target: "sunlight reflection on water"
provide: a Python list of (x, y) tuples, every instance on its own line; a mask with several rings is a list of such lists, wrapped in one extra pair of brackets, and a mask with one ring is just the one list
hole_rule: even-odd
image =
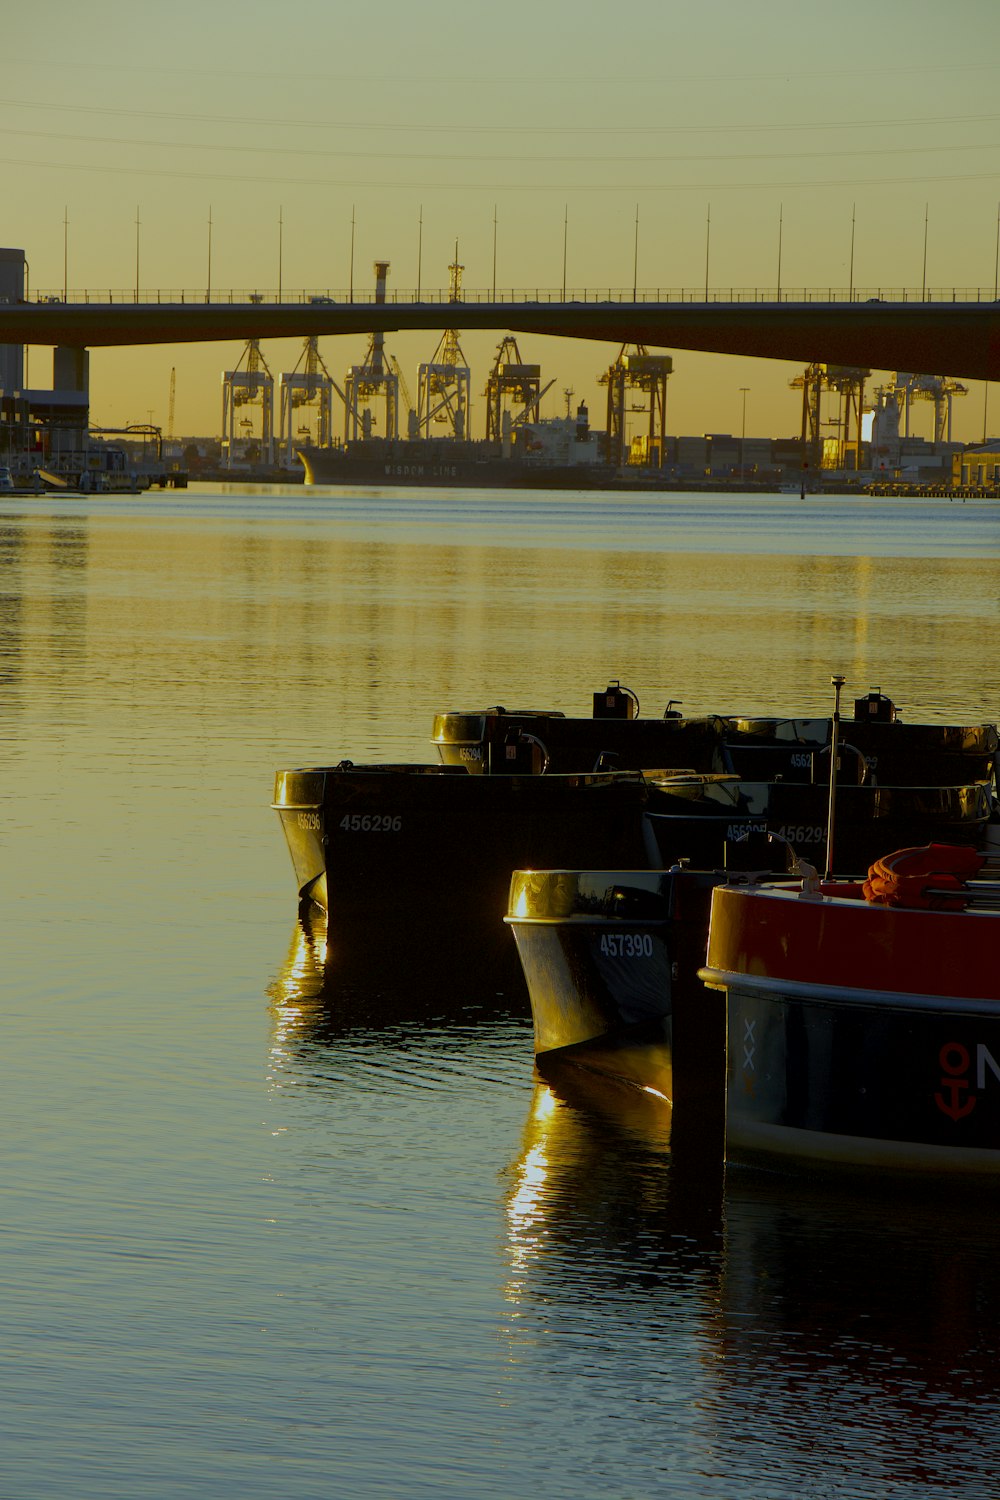
[(672, 1157), (660, 1103), (581, 1080), (533, 1077), (530, 1019), (473, 975), (445, 986), (434, 966), (372, 986), (327, 962), (327, 933), (296, 923), (291, 867), (269, 801), (276, 767), (351, 758), (432, 760), (432, 714), (510, 700), (581, 712), (610, 676), (630, 683), (650, 717), (678, 698), (687, 711), (827, 713), (831, 671), (859, 693), (878, 683), (911, 719), (1000, 718), (998, 507), (833, 500), (820, 511), (783, 499), (307, 493), (212, 493), (123, 501), (8, 501), (0, 505), (0, 725), (8, 791), (4, 896), (7, 1149), (2, 1433), (6, 1489), (20, 1496), (416, 1495), (609, 1494), (776, 1497), (989, 1493), (998, 1464), (998, 1289), (991, 1204), (960, 1196), (944, 1204), (854, 1183), (841, 1192)]

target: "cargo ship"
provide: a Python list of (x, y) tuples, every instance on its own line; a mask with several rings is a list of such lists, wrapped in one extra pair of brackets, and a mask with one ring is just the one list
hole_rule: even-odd
[(601, 436), (590, 429), (587, 406), (581, 402), (575, 416), (569, 415), (521, 425), (503, 442), (462, 438), (390, 438), (369, 436), (331, 446), (305, 445), (297, 449), (309, 485), (423, 486), (439, 488), (588, 489), (665, 489), (666, 478), (658, 469), (624, 469), (606, 462)]
[(373, 438), (335, 447), (302, 447), (298, 451), (308, 485), (375, 485), (445, 487), (532, 488), (606, 488), (614, 483), (618, 472), (606, 465), (552, 465), (523, 458), (498, 456), (495, 445), (484, 441), (380, 439)]

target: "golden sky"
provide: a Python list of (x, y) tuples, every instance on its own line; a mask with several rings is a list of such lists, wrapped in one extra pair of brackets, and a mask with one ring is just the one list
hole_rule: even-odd
[[(502, 5), (301, 0), (289, 7), (228, 1), (38, 0), (5, 16), (5, 91), (0, 103), (6, 244), (26, 250), (32, 293), (180, 292), (277, 290), (339, 293), (351, 282), (359, 289), (370, 288), (375, 257), (391, 261), (390, 289), (425, 289), (445, 287), (456, 243), (468, 293), (493, 287), (504, 290), (556, 289), (570, 289), (703, 290), (747, 288), (803, 289), (995, 289), (1000, 193), (1000, 7), (992, 0), (815, 3), (811, 0), (707, 0), (697, 5), (648, 0), (616, 8), (561, 0), (506, 0)], [(176, 433), (218, 433), (221, 421), (221, 373), (239, 360), (239, 344), (94, 351), (91, 356), (92, 414), (97, 423), (166, 422), (171, 368), (176, 368)], [(745, 385), (747, 435), (797, 433), (801, 398), (787, 386), (797, 366), (678, 351), (667, 397), (670, 432), (739, 431)], [(604, 425), (600, 375), (618, 350), (608, 345), (521, 338), (521, 352), (555, 382), (542, 412), (563, 411), (567, 389), (589, 402), (594, 425)], [(486, 418), (481, 393), (499, 335), (462, 337), (473, 375), (472, 433), (479, 435)], [(972, 383), (955, 408), (955, 437), (982, 437), (985, 389)], [(413, 392), (418, 361), (432, 358), (435, 334), (389, 339)], [(364, 354), (363, 340), (325, 339), (320, 350), (335, 379)], [(262, 350), (275, 377), (297, 364), (301, 341), (271, 341)], [(30, 384), (48, 383), (49, 352), (31, 351)], [(915, 431), (930, 435), (931, 407), (916, 412)]]

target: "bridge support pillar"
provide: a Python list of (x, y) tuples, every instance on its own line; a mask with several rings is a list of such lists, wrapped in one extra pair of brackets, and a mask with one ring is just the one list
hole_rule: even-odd
[(56, 346), (53, 355), (53, 386), (55, 390), (67, 390), (89, 394), (89, 352), (86, 348), (75, 346)]

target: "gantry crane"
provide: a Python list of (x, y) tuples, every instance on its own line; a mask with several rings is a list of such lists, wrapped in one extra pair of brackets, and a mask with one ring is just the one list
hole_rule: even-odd
[(821, 401), (824, 383), (825, 365), (813, 363), (806, 367), (802, 375), (792, 378), (789, 382), (790, 389), (802, 389), (802, 415), (801, 428), (802, 466), (803, 472), (810, 470), (815, 473), (820, 470), (822, 463)]
[[(235, 369), (223, 373), (222, 466), (230, 469), (241, 463), (254, 462), (269, 466), (274, 464), (273, 416), (274, 412), (274, 379), (260, 350), (259, 339), (249, 339)], [(249, 411), (237, 420), (237, 414), (244, 407), (253, 408), (258, 406), (260, 410), (260, 437), (255, 439), (252, 419)], [(260, 301), (259, 296), (250, 299)]]
[(398, 381), (398, 387), (407, 415), (407, 437), (412, 440), (418, 436), (418, 417), (401, 367), (395, 356), (389, 356), (389, 364)]
[[(318, 350), (318, 335), (306, 336), (299, 360), (293, 372), (281, 374), (279, 390), (280, 440), (283, 467), (294, 468), (297, 462), (295, 447), (296, 441), (311, 438), (319, 447), (329, 446), (332, 440), (334, 382)], [(315, 414), (315, 433), (307, 426), (294, 430), (295, 421), (310, 412)]]
[(915, 398), (933, 403), (934, 443), (952, 442), (952, 405), (954, 396), (968, 395), (968, 388), (959, 381), (942, 376), (920, 375), (896, 372), (893, 382), (888, 390), (900, 407), (903, 417), (903, 437), (910, 437), (910, 407)]
[(515, 337), (507, 334), (499, 346), (484, 392), (486, 399), (486, 439), (497, 444), (509, 441), (513, 427), (527, 423), (537, 423), (540, 418), (540, 400), (553, 384), (552, 380), (542, 389), (540, 365), (523, 363)]
[(625, 394), (627, 390), (640, 391), (648, 401), (632, 405), (629, 410), (648, 412), (647, 454), (656, 446), (656, 467), (662, 467), (665, 456), (666, 423), (665, 418), (667, 380), (673, 369), (672, 357), (663, 355), (650, 355), (643, 344), (623, 344), (615, 361), (600, 378), (600, 383), (608, 386), (607, 409), (607, 424), (608, 462), (616, 466), (622, 466), (628, 459)]
[[(827, 388), (838, 393), (840, 400), (840, 410), (838, 414), (839, 467), (847, 468), (847, 453), (853, 453), (853, 467), (855, 471), (861, 468), (862, 456), (862, 421), (865, 409), (865, 385), (872, 373), (870, 369), (833, 365), (825, 365), (825, 377)], [(852, 441), (852, 417), (854, 437)]]
[(870, 369), (814, 363), (789, 382), (790, 388), (803, 390), (801, 436), (803, 469), (817, 473), (823, 466), (822, 395), (824, 390), (836, 391), (839, 399), (839, 411), (835, 424), (838, 432), (838, 467), (846, 467), (846, 455), (853, 452), (855, 470), (861, 466), (862, 421), (865, 410), (865, 384), (871, 374)]
[[(373, 437), (374, 423), (373, 405), (381, 397), (384, 403), (384, 437), (395, 440), (398, 436), (399, 377), (385, 359), (383, 332), (375, 332), (371, 334), (364, 362), (348, 368), (343, 392), (335, 386), (345, 405), (345, 442)], [(386, 301), (386, 283), (390, 262), (376, 261), (374, 267), (376, 279), (375, 303), (380, 305)]]
[[(471, 396), (471, 372), (462, 352), (457, 331), (449, 328), (443, 334), (431, 361), (418, 365), (417, 429), (420, 437), (429, 438), (431, 422), (446, 424), (451, 428), (449, 436), (459, 439), (467, 437)], [(456, 242), (454, 262), (449, 266), (450, 280), (449, 302), (455, 304), (461, 301), (461, 281), (464, 268), (458, 261), (458, 247)]]

